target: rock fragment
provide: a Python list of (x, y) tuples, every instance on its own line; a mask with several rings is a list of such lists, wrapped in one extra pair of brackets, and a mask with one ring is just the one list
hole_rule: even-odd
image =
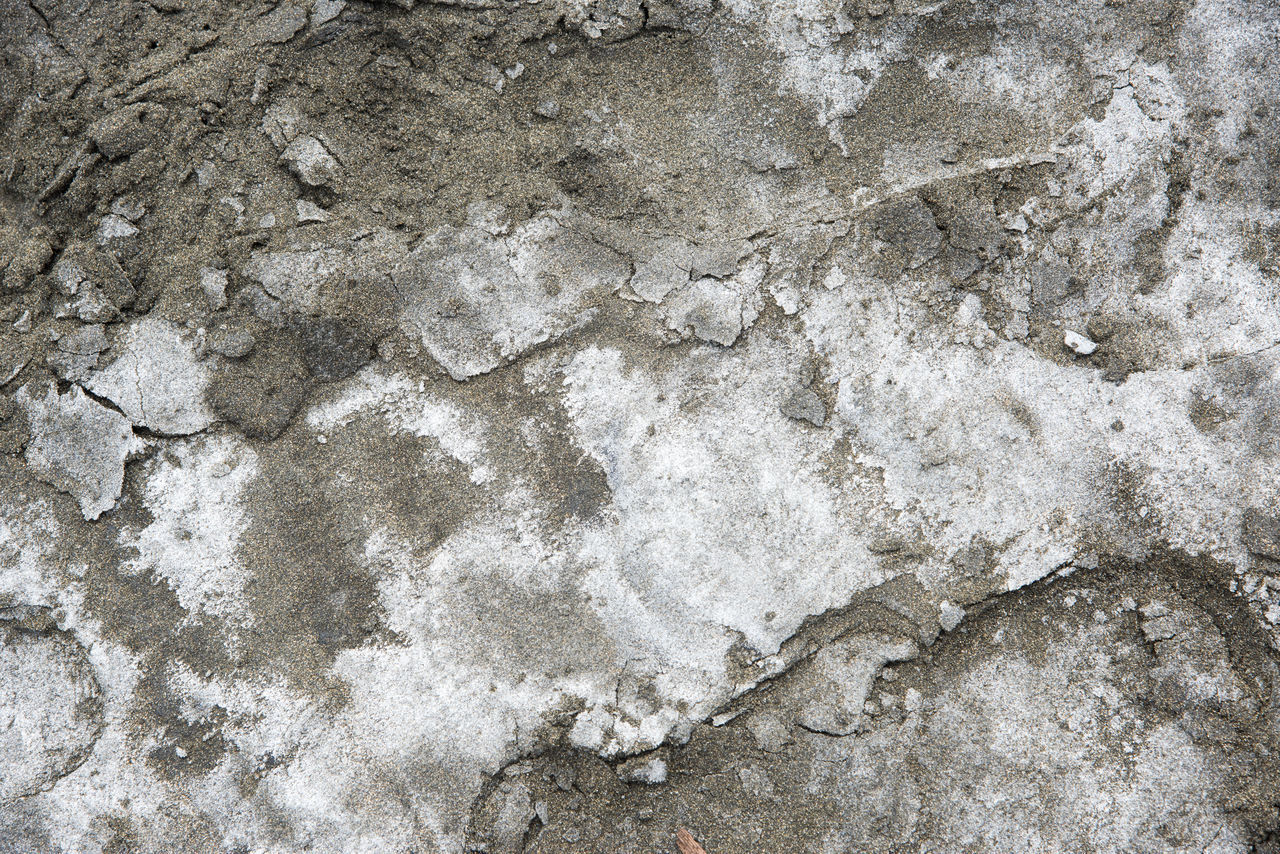
[(782, 751), (785, 746), (793, 741), (790, 731), (785, 723), (775, 715), (765, 712), (759, 712), (751, 715), (746, 722), (746, 727), (753, 737), (758, 748), (767, 753), (777, 753)]
[(108, 215), (101, 220), (97, 236), (98, 243), (105, 246), (114, 241), (123, 240), (136, 235), (140, 230), (127, 219), (114, 213)]
[(809, 686), (801, 694), (795, 722), (810, 731), (839, 736), (848, 735), (858, 730), (863, 720), (865, 703), (877, 675), (886, 663), (913, 658), (919, 651), (912, 640), (858, 636), (825, 647), (813, 658), (808, 675)]
[(494, 825), (494, 850), (500, 854), (516, 854), (523, 849), (524, 837), (536, 815), (529, 788), (521, 783), (503, 783), (502, 804)]
[(285, 147), (281, 157), (293, 174), (304, 184), (310, 187), (328, 187), (334, 184), (339, 174), (339, 164), (323, 143), (313, 136), (303, 135), (297, 137)]
[(121, 309), (129, 307), (133, 303), (136, 293), (132, 285), (114, 258), (84, 242), (70, 244), (55, 264), (52, 272), (55, 289), (67, 300), (57, 312), (59, 316), (73, 316), (87, 323), (102, 323), (114, 320), (118, 317)]
[(765, 275), (766, 268), (762, 259), (756, 258), (746, 264), (740, 272), (728, 278), (702, 277), (672, 294), (663, 303), (662, 310), (669, 328), (686, 336), (690, 331), (697, 339), (729, 347), (756, 321), (761, 307), (759, 289)]
[(265, 111), (261, 128), (281, 154), (280, 159), (303, 185), (315, 188), (324, 187), (332, 189), (339, 175), (340, 165), (329, 149), (316, 132), (311, 132), (308, 121), (296, 104), (287, 99), (282, 99), (270, 105)]
[(59, 339), (53, 350), (47, 357), (47, 361), (64, 380), (80, 383), (87, 378), (91, 369), (97, 367), (99, 354), (109, 346), (101, 325), (84, 325)]
[(130, 454), (142, 448), (141, 442), (133, 435), (130, 423), (125, 417), (92, 399), (77, 385), (61, 396), (51, 387), (43, 396), (33, 395), (28, 386), (23, 386), (16, 395), (17, 402), (26, 410), (31, 436), (26, 446), (25, 459), (36, 477), (75, 498), (85, 518), (92, 520), (114, 507), (122, 488), (124, 464)]
[(719, 280), (707, 277), (697, 281), (670, 299), (668, 313), (668, 326), (678, 332), (691, 328), (694, 336), (704, 341), (725, 346), (731, 346), (744, 330), (743, 305), (741, 295), (734, 289)]
[(254, 253), (243, 271), (245, 276), (260, 283), (264, 292), (280, 302), (290, 311), (305, 314), (319, 309), (322, 288), (326, 280), (341, 267), (343, 256), (340, 251), (328, 249)]
[(959, 625), (963, 619), (966, 613), (963, 608), (948, 601), (943, 601), (939, 607), (939, 621), (941, 626), (944, 631), (949, 632), (954, 631)]
[(85, 385), (91, 391), (115, 403), (135, 425), (170, 435), (187, 435), (207, 428), (216, 418), (203, 399), (210, 380), (209, 369), (198, 360), (195, 343), (190, 336), (168, 321), (148, 315), (118, 336), (116, 344), (119, 354), (108, 366), (93, 373)]
[(310, 22), (313, 27), (318, 27), (336, 18), (346, 7), (346, 0), (315, 0), (312, 6)]
[(207, 345), (209, 351), (228, 358), (237, 359), (247, 356), (252, 350), (256, 342), (255, 338), (248, 330), (239, 328), (218, 328), (210, 335)]
[(329, 215), (325, 210), (314, 203), (306, 200), (299, 199), (296, 203), (296, 219), (299, 224), (315, 222), (326, 222), (330, 219)]
[(211, 311), (219, 311), (227, 306), (226, 290), (228, 283), (228, 274), (226, 270), (210, 267), (202, 267), (198, 272), (200, 286), (206, 297)]
[(644, 262), (637, 264), (630, 281), (631, 290), (644, 301), (659, 303), (670, 293), (689, 284), (692, 265), (692, 247), (685, 241), (673, 238), (662, 242), (654, 253)]
[(35, 234), (19, 238), (15, 236), (12, 242), (0, 243), (0, 269), (3, 273), (2, 281), (4, 289), (11, 292), (23, 292), (29, 287), (31, 280), (47, 266), (53, 255), (53, 249), (49, 241), (43, 235)]
[(781, 412), (788, 417), (797, 420), (805, 421), (819, 427), (824, 426), (827, 416), (825, 405), (819, 396), (809, 387), (802, 387), (797, 389), (781, 404)]
[(1064, 334), (1064, 345), (1078, 355), (1087, 356), (1096, 351), (1097, 347), (1097, 343), (1071, 330), (1067, 330)]
[(246, 42), (251, 45), (264, 44), (277, 44), (287, 42), (308, 23), (306, 11), (300, 6), (287, 2), (280, 4), (253, 24), (246, 35)]
[(277, 149), (283, 149), (299, 135), (301, 127), (305, 124), (305, 120), (296, 104), (287, 99), (280, 99), (271, 104), (265, 111), (261, 128)]
[(658, 757), (637, 757), (620, 764), (616, 770), (619, 779), (626, 783), (640, 783), (650, 785), (656, 785), (666, 782), (668, 770), (666, 762)]

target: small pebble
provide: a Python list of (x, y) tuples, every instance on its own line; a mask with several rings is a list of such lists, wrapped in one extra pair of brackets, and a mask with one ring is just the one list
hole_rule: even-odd
[(948, 601), (943, 601), (940, 605), (940, 611), (939, 620), (943, 629), (948, 632), (955, 630), (963, 619), (966, 613), (964, 609)]
[(1064, 345), (1066, 346), (1078, 355), (1086, 356), (1092, 354), (1097, 348), (1097, 343), (1071, 330), (1067, 330), (1064, 335)]
[(329, 215), (326, 211), (310, 201), (300, 199), (296, 201), (296, 217), (299, 224), (314, 222), (326, 222), (330, 219)]

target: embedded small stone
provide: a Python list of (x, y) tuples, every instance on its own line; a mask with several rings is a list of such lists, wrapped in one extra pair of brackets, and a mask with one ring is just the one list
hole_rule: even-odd
[(289, 168), (302, 183), (311, 187), (329, 187), (336, 181), (339, 171), (339, 164), (323, 143), (313, 136), (303, 135), (296, 138), (286, 146), (281, 156)]
[(654, 757), (639, 757), (623, 763), (617, 768), (617, 775), (623, 782), (656, 785), (666, 782), (668, 770), (666, 762), (660, 758)]
[(202, 267), (198, 272), (200, 286), (206, 296), (211, 311), (219, 311), (227, 306), (227, 300), (226, 291), (228, 283), (228, 274), (226, 270), (210, 267)]
[(963, 608), (948, 601), (943, 601), (939, 607), (939, 621), (943, 630), (947, 632), (954, 631), (963, 619), (966, 613)]
[(1097, 343), (1073, 331), (1069, 330), (1064, 333), (1064, 345), (1066, 346), (1078, 355), (1085, 356), (1092, 354), (1098, 347)]
[(306, 200), (299, 199), (296, 203), (296, 217), (299, 224), (314, 222), (327, 222), (330, 218), (328, 212), (314, 203)]
[(819, 396), (810, 388), (806, 387), (795, 390), (784, 402), (781, 408), (782, 413), (792, 419), (806, 421), (818, 427), (824, 426), (827, 416), (825, 405)]

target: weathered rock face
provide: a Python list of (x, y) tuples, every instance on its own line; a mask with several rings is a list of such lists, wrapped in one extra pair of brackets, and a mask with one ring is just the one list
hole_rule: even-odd
[(101, 691), (84, 649), (61, 633), (49, 630), (52, 620), (37, 609), (9, 607), (0, 612), (17, 619), (0, 621), (3, 641), (0, 645), (0, 702), (5, 718), (0, 747), (4, 770), (0, 783), (0, 797), (8, 802), (48, 790), (60, 778), (72, 772), (85, 760), (98, 736), (101, 725)]
[[(672, 823), (697, 827), (707, 850), (897, 851), (906, 843), (929, 850), (1249, 850), (1251, 837), (1272, 821), (1277, 774), (1275, 753), (1241, 745), (1276, 744), (1273, 713), (1278, 672), (1268, 640), (1254, 628), (1224, 635), (1244, 604), (1206, 590), (1201, 566), (1159, 559), (1134, 578), (1132, 566), (1085, 570), (1053, 583), (1042, 582), (984, 605), (956, 631), (934, 644), (926, 658), (907, 653), (913, 641), (855, 627), (764, 690), (745, 696), (694, 733), (688, 745), (661, 752), (668, 783), (662, 787), (620, 785), (597, 756), (559, 751), (509, 766), (476, 807), (471, 840), (476, 847), (496, 841), (503, 787), (520, 786), (524, 800), (539, 805), (537, 832), (525, 850), (540, 852), (662, 850), (670, 847)], [(855, 736), (823, 724), (836, 696), (850, 701), (857, 693)], [(854, 677), (829, 688), (835, 662)], [(883, 669), (886, 658), (906, 660)]]
[(885, 3), (280, 2), (255, 8), (194, 0), (80, 6), (0, 1), (0, 525), (0, 849), (20, 851), (666, 851), (686, 824), (713, 854), (738, 851), (1266, 851), (1278, 835), (1276, 669), (1280, 619), (1280, 443), (1277, 439), (1280, 245), (1280, 10), (1265, 2)]

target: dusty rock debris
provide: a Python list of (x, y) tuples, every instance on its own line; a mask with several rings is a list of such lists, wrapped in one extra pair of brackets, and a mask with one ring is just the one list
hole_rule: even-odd
[(0, 0), (0, 852), (279, 854), (525, 852), (1279, 852), (1280, 827), (1280, 6), (1268, 0), (731, 0)]

